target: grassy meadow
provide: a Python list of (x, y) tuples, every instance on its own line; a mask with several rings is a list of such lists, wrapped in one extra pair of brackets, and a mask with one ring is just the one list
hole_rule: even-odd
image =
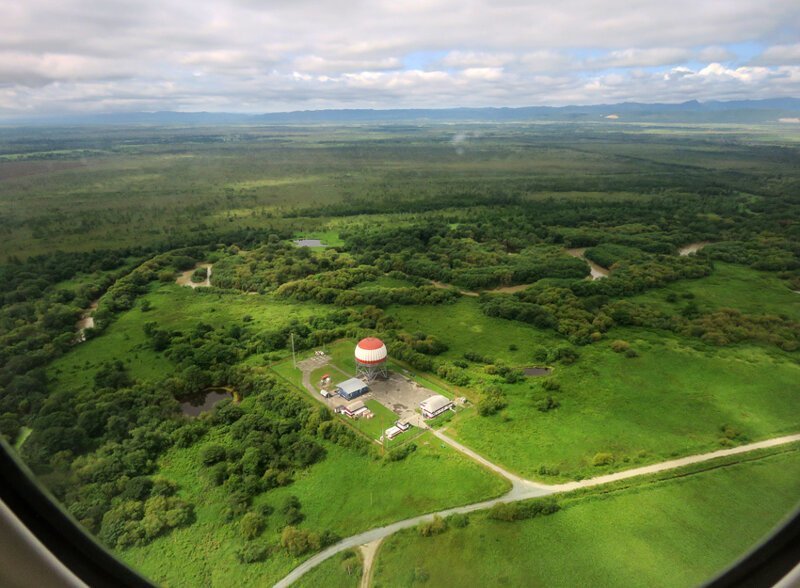
[[(744, 313), (757, 314), (785, 315), (795, 320), (800, 320), (800, 295), (792, 291), (773, 273), (756, 270), (736, 264), (716, 262), (712, 275), (700, 279), (678, 281), (667, 286), (629, 299), (634, 302), (650, 304), (662, 309), (674, 310), (692, 300), (701, 311), (713, 311), (722, 308), (733, 308)], [(677, 295), (678, 301), (671, 303), (666, 299), (671, 294)]]
[(677, 587), (698, 585), (726, 568), (764, 536), (797, 504), (800, 493), (800, 453), (796, 445), (794, 450), (682, 477), (641, 483), (606, 493), (599, 491), (561, 499), (562, 510), (549, 516), (514, 522), (492, 520), (482, 513), (472, 514), (466, 528), (448, 528), (441, 536), (421, 537), (414, 528), (390, 536), (380, 548), (373, 578), (375, 588), (407, 588), (413, 586), (584, 586)]
[[(255, 504), (268, 504), (276, 508), (276, 512), (269, 516), (267, 526), (257, 541), (271, 545), (277, 543), (284, 523), (277, 509), (289, 495), (298, 496), (305, 519), (300, 526), (315, 531), (330, 530), (344, 537), (384, 524), (416, 515), (499, 495), (508, 490), (509, 484), (448, 447), (444, 447), (428, 434), (417, 439), (418, 450), (401, 462), (389, 462), (365, 456), (328, 444), (326, 459), (300, 474), (290, 486), (275, 489), (258, 497)], [(201, 444), (185, 449), (173, 449), (159, 461), (158, 474), (177, 482), (180, 487), (179, 495), (195, 504), (197, 520), (192, 526), (176, 530), (146, 546), (122, 550), (121, 557), (148, 577), (162, 586), (210, 585), (223, 587), (272, 583), (300, 563), (279, 549), (266, 562), (242, 565), (236, 560), (235, 551), (245, 543), (239, 535), (238, 522), (224, 523), (221, 518), (225, 490), (213, 486), (204, 475), (200, 460)], [(225, 445), (226, 438), (207, 440)]]
[[(755, 440), (796, 432), (800, 423), (795, 412), (785, 408), (796, 404), (800, 368), (790, 354), (754, 345), (714, 348), (695, 340), (683, 340), (664, 332), (615, 328), (607, 339), (625, 339), (640, 355), (634, 359), (612, 351), (608, 341), (580, 348), (580, 358), (574, 365), (557, 365), (549, 378), (558, 382), (562, 390), (547, 393), (541, 386), (542, 378), (528, 378), (520, 384), (502, 384), (509, 404), (500, 414), (482, 418), (475, 410), (462, 411), (446, 426), (449, 434), (490, 459), (523, 476), (539, 478), (546, 468), (549, 479), (581, 478), (719, 448), (724, 425), (741, 432), (741, 439)], [(463, 298), (454, 305), (439, 307), (394, 307), (391, 312), (411, 330), (423, 327), (449, 345), (447, 357), (457, 358), (470, 349), (517, 366), (533, 365), (532, 352), (535, 346), (560, 344), (557, 336), (522, 324), (484, 316), (473, 299)], [(553, 411), (539, 412), (537, 402), (547, 395), (555, 396), (561, 405)], [(612, 453), (613, 464), (593, 466), (595, 454)]]

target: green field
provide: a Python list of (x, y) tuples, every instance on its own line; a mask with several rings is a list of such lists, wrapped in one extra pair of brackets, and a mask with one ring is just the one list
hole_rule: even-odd
[[(546, 395), (537, 377), (504, 388), (509, 405), (501, 414), (483, 418), (474, 411), (462, 411), (447, 427), (449, 434), (505, 468), (527, 477), (539, 477), (542, 466), (555, 473), (555, 479), (578, 478), (718, 448), (722, 435), (719, 428), (729, 424), (751, 441), (796, 432), (800, 426), (794, 413), (785, 407), (795, 405), (800, 368), (787, 353), (755, 346), (712, 348), (695, 341), (683, 341), (667, 333), (616, 328), (609, 338), (628, 340), (640, 355), (632, 359), (611, 350), (607, 341), (581, 348), (578, 363), (556, 367), (552, 378), (561, 384), (561, 390), (553, 393), (561, 407), (546, 413), (538, 411), (536, 401)], [(391, 310), (410, 329), (425, 325), (451, 347), (445, 354), (454, 358), (471, 349), (516, 365), (531, 365), (534, 346), (559, 343), (551, 333), (481, 314), (474, 300), (465, 298), (450, 307), (396, 307)], [(614, 464), (601, 467), (591, 465), (594, 455), (607, 452), (614, 456)], [(517, 351), (509, 351), (509, 343), (517, 344)]]
[[(733, 308), (746, 313), (763, 314), (786, 315), (795, 320), (800, 320), (800, 295), (790, 290), (787, 285), (773, 274), (730, 263), (716, 262), (712, 275), (700, 279), (680, 281), (669, 285), (664, 288), (631, 298), (631, 301), (652, 304), (659, 308), (672, 310), (686, 304), (688, 300), (693, 300), (701, 310), (713, 311), (722, 308)], [(678, 302), (670, 303), (665, 298), (671, 293), (678, 295)], [(687, 294), (692, 297), (686, 299)]]
[(494, 521), (481, 514), (471, 514), (469, 525), (464, 529), (450, 528), (439, 536), (421, 538), (413, 528), (386, 539), (379, 552), (373, 585), (377, 588), (425, 586), (643, 586), (696, 586), (724, 569), (753, 545), (797, 505), (800, 492), (800, 453), (796, 450), (690, 476), (634, 486), (628, 489), (563, 499), (562, 510), (550, 516), (517, 522)]
[[(145, 323), (155, 321), (160, 328), (181, 330), (190, 329), (201, 322), (220, 328), (228, 328), (232, 323), (259, 330), (276, 328), (285, 325), (290, 319), (302, 319), (327, 311), (320, 305), (291, 303), (268, 296), (239, 294), (227, 292), (214, 292), (169, 284), (155, 284), (142, 299), (150, 302), (152, 308), (144, 313), (141, 300), (132, 310), (123, 313), (97, 338), (78, 345), (68, 354), (52, 363), (49, 370), (62, 387), (73, 389), (90, 384), (97, 367), (104, 362), (119, 359), (125, 362), (133, 376), (145, 380), (154, 380), (169, 375), (173, 365), (148, 345), (143, 329)], [(265, 365), (263, 358), (255, 356), (256, 364)], [(249, 317), (248, 322), (243, 322), (244, 317)]]
[[(387, 462), (328, 445), (326, 459), (297, 477), (293, 484), (261, 495), (256, 502), (279, 506), (288, 495), (299, 497), (305, 519), (301, 526), (316, 531), (331, 530), (344, 537), (387, 523), (452, 506), (469, 503), (504, 493), (509, 487), (508, 483), (426, 435), (415, 440), (418, 450), (401, 462)], [(147, 546), (124, 550), (121, 554), (124, 560), (161, 585), (170, 586), (195, 585), (234, 586), (275, 581), (298, 563), (280, 550), (263, 563), (240, 565), (234, 553), (242, 544), (236, 523), (223, 523), (220, 515), (224, 500), (224, 489), (211, 487), (199, 465), (200, 445), (184, 450), (172, 450), (160, 460), (158, 474), (178, 482), (181, 488), (180, 495), (196, 504), (197, 522), (190, 527), (179, 529)], [(277, 542), (282, 526), (280, 514), (272, 514), (259, 540), (271, 544)]]
[[(564, 342), (551, 331), (544, 331), (518, 322), (488, 317), (481, 312), (477, 302), (474, 298), (463, 297), (454, 304), (430, 307), (422, 306), (394, 306), (389, 309), (390, 315), (396, 317), (407, 330), (412, 331), (419, 330), (434, 335), (444, 341), (450, 347), (442, 356), (459, 360), (465, 352), (473, 351), (492, 358), (501, 360), (511, 365), (532, 365), (531, 349), (536, 345), (549, 346)], [(518, 347), (513, 351), (512, 346)]]
[(309, 232), (299, 232), (294, 236), (298, 239), (316, 239), (321, 241), (324, 246), (329, 247), (338, 247), (343, 245), (344, 243), (340, 237), (338, 232), (334, 231), (313, 231)]

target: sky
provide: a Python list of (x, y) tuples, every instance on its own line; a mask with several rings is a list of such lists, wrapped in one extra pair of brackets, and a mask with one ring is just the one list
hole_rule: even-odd
[(331, 2), (297, 0), (0, 0), (0, 116), (170, 110), (178, 111), (269, 112), (331, 108), (415, 108), (595, 104), (627, 101), (668, 102), (800, 97), (800, 0), (339, 0)]

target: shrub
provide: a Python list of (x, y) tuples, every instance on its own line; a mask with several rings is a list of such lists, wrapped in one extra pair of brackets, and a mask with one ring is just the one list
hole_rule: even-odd
[(635, 349), (631, 348), (625, 351), (625, 357), (630, 358), (635, 358), (639, 356), (639, 354)]
[(621, 340), (616, 340), (611, 343), (611, 347), (614, 352), (621, 353), (625, 352), (630, 349), (630, 345), (627, 341)]
[(490, 519), (510, 522), (544, 516), (557, 512), (560, 508), (559, 504), (552, 498), (541, 499), (523, 502), (503, 503), (496, 504), (489, 510), (488, 515)]
[(542, 386), (545, 390), (552, 391), (557, 391), (561, 389), (560, 383), (555, 380), (551, 379), (547, 379), (542, 382)]
[(260, 504), (255, 507), (255, 512), (256, 512), (263, 517), (267, 517), (271, 515), (274, 511), (273, 507), (267, 504)]
[(476, 352), (470, 352), (472, 351), (463, 353), (464, 359), (475, 363), (490, 364), (495, 362), (491, 358), (484, 356)]
[(445, 519), (447, 526), (451, 526), (454, 528), (465, 528), (469, 523), (469, 517), (465, 514), (458, 513), (451, 515)]
[(387, 453), (385, 459), (390, 462), (402, 461), (417, 449), (416, 444), (412, 442), (391, 450)]
[(548, 412), (560, 406), (558, 400), (549, 395), (539, 401), (538, 400), (536, 407), (541, 412)]
[(722, 446), (731, 446), (739, 443), (743, 443), (749, 440), (747, 436), (740, 430), (733, 426), (728, 424), (724, 424), (720, 428), (721, 437), (719, 441)]
[(292, 556), (297, 557), (311, 551), (319, 550), (320, 545), (319, 536), (314, 533), (296, 528), (292, 526), (288, 526), (283, 529), (281, 536), (281, 546)]
[(142, 501), (147, 499), (150, 495), (153, 485), (153, 481), (149, 478), (145, 476), (137, 476), (127, 481), (121, 494), (120, 497), (125, 500), (138, 500)]
[(245, 539), (250, 540), (258, 536), (263, 530), (265, 526), (265, 520), (263, 516), (254, 512), (247, 512), (242, 518), (240, 522), (240, 531)]
[(269, 553), (269, 547), (255, 543), (248, 543), (237, 550), (236, 555), (237, 558), (240, 563), (251, 563), (262, 562), (266, 560)]
[(343, 571), (349, 576), (361, 576), (363, 565), (362, 559), (359, 551), (352, 549), (342, 552), (341, 566)]
[(280, 510), (281, 514), (283, 514), (286, 524), (292, 526), (300, 523), (305, 518), (301, 511), (301, 505), (299, 499), (295, 496), (291, 494), (285, 501)]
[(414, 577), (413, 579), (415, 583), (423, 584), (427, 582), (430, 578), (429, 574), (424, 568), (420, 567), (416, 567), (414, 571)]
[(213, 465), (207, 470), (207, 474), (212, 485), (217, 486), (221, 486), (225, 482), (229, 475), (228, 468), (228, 464), (225, 462), (221, 462)]
[(200, 283), (205, 281), (207, 278), (207, 268), (201, 267), (196, 269), (192, 274), (191, 279), (192, 282)]
[(170, 480), (163, 478), (154, 478), (153, 485), (151, 491), (151, 496), (173, 496), (177, 490), (177, 484)]
[(562, 345), (552, 350), (548, 355), (547, 360), (550, 361), (559, 361), (565, 365), (569, 365), (575, 362), (579, 358), (579, 354), (572, 346)]
[(614, 458), (613, 454), (606, 452), (600, 452), (595, 454), (592, 460), (592, 464), (596, 467), (609, 465), (614, 462)]
[(556, 476), (560, 474), (560, 470), (557, 468), (552, 468), (545, 465), (541, 465), (538, 470), (538, 474), (542, 476)]
[(447, 522), (436, 514), (431, 521), (420, 523), (417, 528), (420, 535), (426, 537), (437, 535), (443, 533), (447, 528)]
[(219, 445), (213, 444), (204, 447), (201, 453), (201, 460), (204, 466), (210, 466), (223, 461), (226, 459), (226, 453), (225, 448)]
[(505, 396), (502, 391), (498, 386), (488, 386), (484, 391), (477, 405), (477, 409), (480, 416), (490, 416), (495, 414), (507, 406), (507, 402)]

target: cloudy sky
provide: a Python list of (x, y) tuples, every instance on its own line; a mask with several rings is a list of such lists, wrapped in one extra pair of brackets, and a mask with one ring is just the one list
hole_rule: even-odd
[(794, 0), (340, 0), (329, 2), (301, 0), (0, 0), (0, 115), (51, 113), (174, 110), (189, 111), (265, 112), (327, 108), (378, 108), (592, 104), (631, 100), (669, 102), (800, 96), (800, 1)]

